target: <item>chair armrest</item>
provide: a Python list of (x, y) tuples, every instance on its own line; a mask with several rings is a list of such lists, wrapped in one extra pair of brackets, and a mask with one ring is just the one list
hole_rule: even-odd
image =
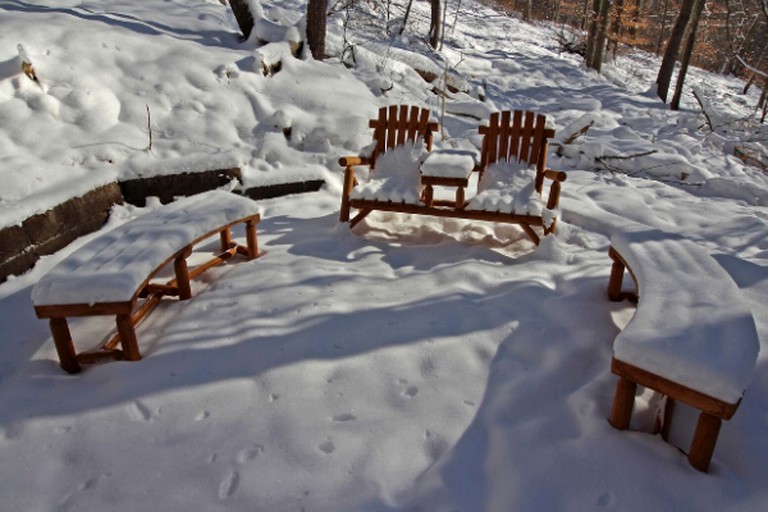
[(562, 171), (555, 171), (550, 169), (544, 170), (544, 177), (556, 182), (562, 182), (566, 181), (567, 177), (566, 173)]
[(345, 167), (352, 167), (358, 165), (370, 165), (370, 158), (362, 156), (349, 156), (345, 157), (341, 157), (338, 162), (340, 166)]

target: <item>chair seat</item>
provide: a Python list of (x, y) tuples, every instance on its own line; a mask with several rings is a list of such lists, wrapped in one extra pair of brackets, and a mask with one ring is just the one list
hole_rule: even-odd
[(478, 186), (478, 193), (470, 199), (467, 209), (471, 210), (490, 211), (522, 215), (542, 216), (546, 208), (546, 204), (535, 190), (535, 182), (536, 170), (527, 163), (519, 163), (499, 162), (488, 167), (483, 174)]
[(421, 142), (405, 144), (389, 150), (378, 158), (375, 170), (371, 171), (371, 176), (369, 180), (354, 187), (350, 194), (350, 199), (357, 199), (414, 204), (420, 204), (421, 188), (419, 169), (420, 165), (428, 155), (425, 145)]

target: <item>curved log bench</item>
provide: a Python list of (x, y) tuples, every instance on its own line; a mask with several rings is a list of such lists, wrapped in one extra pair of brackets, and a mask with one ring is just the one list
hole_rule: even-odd
[[(124, 359), (135, 362), (141, 358), (134, 329), (157, 305), (164, 296), (178, 296), (182, 301), (191, 297), (190, 280), (239, 253), (252, 260), (258, 256), (256, 224), (261, 220), (255, 201), (227, 192), (212, 191), (182, 199), (146, 213), (121, 225), (91, 241), (61, 261), (33, 287), (32, 296), (37, 317), (49, 319), (50, 327), (62, 368), (69, 373), (79, 373), (81, 363), (90, 363), (103, 359)], [(117, 333), (98, 350), (76, 354), (66, 317), (116, 315)], [(195, 245), (218, 233), (222, 253), (190, 270), (186, 264)], [(150, 283), (151, 279), (172, 261), (176, 278), (164, 284)], [(233, 243), (230, 227), (245, 223), (247, 247)], [(140, 297), (146, 299), (138, 306)], [(122, 350), (116, 348), (120, 343)]]
[[(637, 310), (629, 323), (614, 341), (611, 371), (619, 376), (609, 421), (615, 428), (623, 430), (629, 427), (637, 386), (647, 387), (667, 397), (661, 434), (667, 441), (676, 400), (700, 410), (699, 419), (688, 454), (689, 464), (701, 471), (708, 471), (722, 421), (730, 419), (735, 413), (752, 378), (759, 349), (759, 342), (753, 317), (738, 288), (729, 275), (703, 247), (678, 236), (647, 228), (637, 228), (612, 235), (609, 253), (613, 261), (608, 290), (610, 300), (637, 299)], [(622, 292), (622, 282), (625, 269), (629, 271), (635, 283), (637, 294)]]

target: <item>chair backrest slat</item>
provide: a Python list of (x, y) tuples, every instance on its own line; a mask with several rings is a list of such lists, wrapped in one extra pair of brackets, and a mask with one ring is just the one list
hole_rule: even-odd
[(424, 140), (427, 150), (431, 150), (432, 146), (433, 133), (438, 130), (438, 123), (430, 121), (430, 113), (429, 109), (405, 105), (394, 105), (380, 108), (378, 119), (369, 121), (369, 126), (374, 129), (375, 147), (371, 155), (371, 168), (375, 167), (376, 160), (380, 155), (388, 150), (404, 144), (408, 142), (413, 143), (420, 139)]
[(512, 111), (495, 112), (490, 115), (488, 126), (480, 126), (479, 131), (483, 138), (481, 153), (480, 170), (481, 174), (490, 165), (501, 161), (520, 162), (526, 162), (536, 167), (536, 189), (541, 193), (546, 165), (549, 138), (554, 137), (554, 130), (546, 128), (546, 116), (527, 111), (516, 110)]

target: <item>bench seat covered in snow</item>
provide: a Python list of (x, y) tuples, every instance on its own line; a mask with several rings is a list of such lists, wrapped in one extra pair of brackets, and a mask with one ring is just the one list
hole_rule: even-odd
[[(140, 356), (134, 327), (150, 313), (164, 295), (177, 296), (183, 300), (191, 297), (190, 280), (238, 253), (252, 259), (258, 255), (256, 226), (260, 219), (256, 202), (225, 191), (211, 191), (182, 199), (143, 214), (90, 241), (60, 262), (33, 287), (32, 296), (37, 317), (49, 319), (50, 327), (62, 368), (70, 373), (80, 372), (80, 363), (88, 363), (105, 358), (139, 360)], [(66, 317), (116, 315), (117, 334), (97, 351), (76, 354)], [(220, 238), (222, 253), (191, 269), (186, 265), (195, 245), (217, 233)], [(175, 278), (166, 283), (150, 283), (151, 279), (173, 261)], [(247, 247), (233, 242), (230, 228), (241, 223), (245, 225)], [(146, 299), (137, 307), (140, 298)], [(123, 350), (116, 349), (118, 342)]]
[[(731, 277), (703, 247), (679, 236), (647, 228), (638, 227), (615, 233), (611, 238), (610, 256), (613, 262), (608, 289), (609, 299), (616, 301), (635, 296), (638, 310), (625, 328), (616, 338), (613, 345), (612, 372), (619, 376), (609, 423), (619, 429), (628, 429), (638, 385), (652, 389), (667, 397), (661, 434), (667, 440), (676, 400), (701, 411), (688, 456), (690, 464), (701, 471), (708, 471), (722, 421), (730, 419), (737, 410), (744, 392), (752, 380), (759, 348), (755, 323), (749, 308)], [(625, 269), (630, 270), (638, 295), (622, 292), (622, 281)]]

